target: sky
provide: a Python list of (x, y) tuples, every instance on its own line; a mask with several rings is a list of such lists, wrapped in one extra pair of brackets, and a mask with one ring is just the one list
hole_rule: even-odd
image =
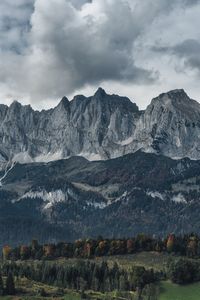
[(127, 96), (142, 109), (148, 105), (153, 97), (172, 89), (183, 88), (188, 94), (192, 98), (200, 101), (200, 0), (59, 0), (0, 0), (0, 103), (10, 104), (14, 99), (26, 104), (30, 103), (36, 110), (55, 106), (64, 95), (71, 99), (77, 94), (92, 95), (100, 85), (109, 93)]

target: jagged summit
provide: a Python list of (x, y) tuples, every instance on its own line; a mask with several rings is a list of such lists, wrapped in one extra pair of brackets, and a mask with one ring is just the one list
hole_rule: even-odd
[(107, 94), (103, 88), (99, 87), (96, 92), (95, 91), (94, 97), (105, 97)]
[(167, 101), (172, 100), (180, 102), (181, 101), (189, 101), (187, 100), (191, 101), (191, 100), (187, 94), (184, 90), (185, 89), (174, 89), (176, 90), (167, 91), (169, 92), (162, 93), (158, 96), (154, 98), (153, 99), (152, 101), (156, 100), (163, 101)]
[(171, 90), (165, 93), (160, 94), (163, 95), (167, 94), (169, 97), (173, 98), (176, 97), (181, 97), (179, 98), (184, 97), (185, 97), (189, 98), (187, 94), (184, 89), (173, 89), (175, 90)]
[(19, 109), (22, 107), (22, 104), (16, 100), (14, 100), (9, 107), (10, 110), (14, 110)]
[[(154, 98), (149, 106), (152, 107), (152, 105), (158, 110), (160, 106), (161, 108), (166, 110), (167, 109), (172, 111), (177, 110), (179, 110), (179, 114), (182, 114), (182, 118), (190, 119), (191, 120), (195, 120), (200, 118), (200, 104), (196, 101), (190, 98), (184, 90), (185, 89), (176, 89), (174, 90), (160, 94), (158, 97)], [(148, 112), (148, 107), (147, 110)]]
[(65, 110), (69, 107), (70, 102), (66, 96), (64, 96), (61, 100), (57, 106), (57, 109), (59, 106), (62, 110), (63, 107)]

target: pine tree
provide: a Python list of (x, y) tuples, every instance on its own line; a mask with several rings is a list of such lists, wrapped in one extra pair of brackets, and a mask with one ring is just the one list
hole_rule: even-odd
[(6, 281), (6, 293), (9, 295), (14, 295), (15, 293), (15, 286), (14, 279), (12, 273), (9, 273)]
[(2, 276), (0, 273), (0, 295), (1, 297), (4, 293), (4, 286)]

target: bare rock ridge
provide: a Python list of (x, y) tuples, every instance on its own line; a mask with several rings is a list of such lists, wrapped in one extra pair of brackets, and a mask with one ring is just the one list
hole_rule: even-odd
[(157, 153), (174, 158), (182, 158), (187, 156), (192, 159), (200, 159), (200, 104), (189, 98), (187, 94), (181, 89), (164, 93), (153, 99), (145, 111), (140, 111), (135, 103), (131, 102), (128, 98), (115, 95), (109, 95), (100, 87), (92, 97), (86, 97), (82, 95), (75, 96), (71, 102), (65, 96), (61, 101), (54, 109), (35, 111), (28, 105), (23, 106), (15, 100), (10, 106), (0, 105), (0, 161), (5, 162), (11, 160), (22, 162), (41, 161), (49, 161), (76, 155), (83, 156), (91, 160), (96, 160), (113, 158), (121, 156), (125, 154), (132, 153), (140, 149), (146, 152)]

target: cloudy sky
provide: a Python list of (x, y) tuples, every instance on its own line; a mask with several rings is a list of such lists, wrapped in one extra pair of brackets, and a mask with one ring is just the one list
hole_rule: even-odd
[(9, 104), (12, 100), (17, 99), (24, 103), (30, 103), (34, 107), (40, 109), (56, 105), (60, 98), (65, 95), (71, 99), (73, 95), (82, 93), (88, 95), (93, 94), (97, 87), (101, 86), (109, 92), (127, 96), (138, 104), (140, 108), (145, 108), (152, 98), (162, 92), (177, 88), (184, 88), (191, 98), (200, 99), (200, 0), (89, 0), (0, 0), (0, 102)]

